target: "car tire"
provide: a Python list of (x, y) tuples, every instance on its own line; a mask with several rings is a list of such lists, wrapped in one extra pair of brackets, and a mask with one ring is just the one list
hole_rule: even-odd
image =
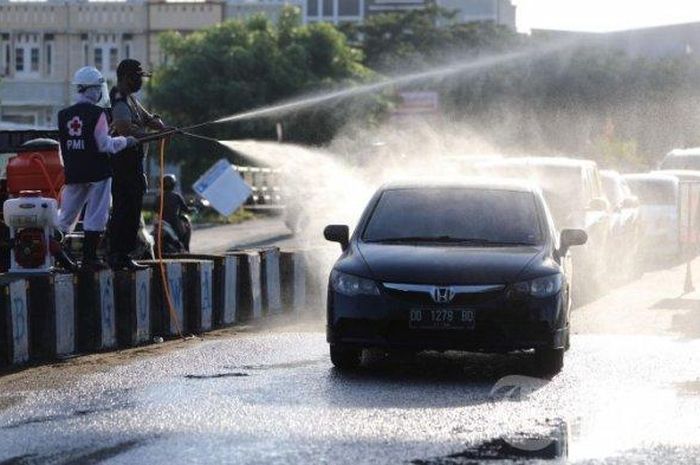
[(362, 349), (357, 349), (349, 348), (336, 344), (330, 345), (330, 356), (332, 364), (339, 370), (352, 370), (358, 368), (361, 362), (362, 354)]
[(559, 373), (563, 369), (565, 348), (557, 349), (546, 348), (548, 349), (537, 349), (535, 352), (535, 356), (537, 367), (539, 372), (546, 376), (553, 376)]

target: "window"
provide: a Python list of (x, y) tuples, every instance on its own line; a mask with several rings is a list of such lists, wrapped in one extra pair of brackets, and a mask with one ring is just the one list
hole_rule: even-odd
[(15, 51), (15, 68), (16, 72), (24, 72), (24, 48), (16, 48)]
[(52, 73), (52, 43), (47, 43), (45, 47), (46, 47), (46, 73), (49, 75), (53, 74)]
[(95, 48), (94, 51), (94, 64), (95, 68), (102, 72), (103, 69), (103, 52), (102, 48)]
[(130, 50), (130, 45), (131, 44), (127, 43), (124, 48), (124, 55), (126, 59), (130, 58), (131, 57)]
[(9, 44), (5, 44), (4, 68), (4, 70), (3, 74), (9, 74), (11, 63), (11, 48)]
[(318, 16), (318, 4), (317, 0), (310, 0), (308, 1), (307, 10), (307, 15), (310, 16)]
[(109, 61), (110, 59), (109, 69), (114, 72), (117, 68), (119, 59), (118, 53), (118, 49), (115, 47), (113, 47), (109, 49)]
[(89, 49), (88, 44), (84, 44), (83, 47), (83, 52), (84, 58), (83, 56), (84, 66), (88, 66), (89, 64)]
[(339, 16), (360, 16), (360, 4), (359, 0), (339, 0), (338, 9), (339, 7)]
[(30, 51), (31, 60), (30, 67), (31, 72), (36, 73), (40, 72), (39, 71), (39, 48), (35, 47), (32, 47)]
[(334, 1), (332, 0), (323, 0), (323, 16), (328, 17), (334, 16), (333, 15), (333, 5)]

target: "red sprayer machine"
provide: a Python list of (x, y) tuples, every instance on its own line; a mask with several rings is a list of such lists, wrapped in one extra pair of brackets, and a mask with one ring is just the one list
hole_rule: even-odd
[(52, 239), (57, 220), (58, 200), (60, 191), (64, 183), (63, 165), (58, 142), (50, 139), (36, 139), (26, 142), (16, 149), (17, 155), (9, 159), (7, 166), (7, 193), (9, 198), (4, 202), (3, 209), (4, 221), (9, 229), (10, 261), (10, 272), (29, 273), (49, 272), (53, 265), (52, 250), (59, 245)]

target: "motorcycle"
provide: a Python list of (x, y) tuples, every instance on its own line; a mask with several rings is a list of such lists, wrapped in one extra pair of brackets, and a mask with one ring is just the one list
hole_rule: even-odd
[(159, 251), (159, 240), (162, 236), (162, 249), (160, 249), (163, 255), (189, 253), (189, 240), (192, 228), (190, 218), (186, 215), (182, 213), (179, 217), (182, 229), (182, 234), (178, 234), (178, 231), (171, 224), (164, 220), (162, 222), (162, 231), (160, 231), (160, 222), (158, 218), (154, 218), (153, 227), (151, 233), (155, 241), (154, 250)]

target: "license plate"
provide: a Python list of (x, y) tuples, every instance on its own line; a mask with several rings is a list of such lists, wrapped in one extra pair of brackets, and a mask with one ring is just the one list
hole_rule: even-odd
[(411, 309), (409, 315), (409, 328), (414, 329), (474, 329), (474, 310), (455, 308), (421, 308), (419, 309)]

